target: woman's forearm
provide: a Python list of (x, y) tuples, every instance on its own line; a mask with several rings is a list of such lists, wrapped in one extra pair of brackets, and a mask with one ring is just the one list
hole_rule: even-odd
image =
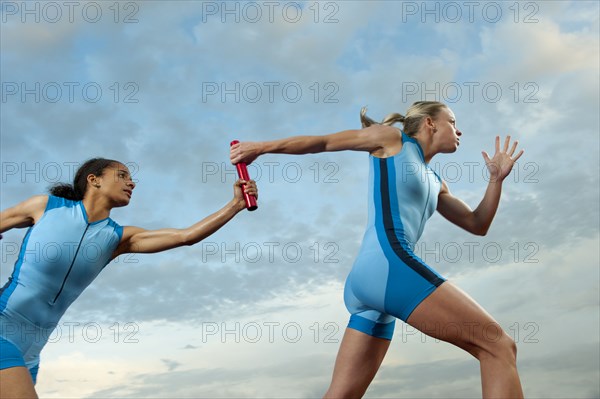
[(191, 226), (183, 230), (184, 237), (183, 242), (187, 245), (193, 245), (201, 241), (214, 233), (226, 224), (242, 209), (238, 201), (232, 200), (224, 206), (224, 207)]
[(482, 200), (474, 211), (475, 219), (478, 230), (483, 234), (487, 233), (498, 208), (502, 189), (502, 181), (490, 181)]
[(317, 153), (326, 151), (326, 141), (323, 136), (294, 136), (288, 138), (264, 142), (259, 142), (260, 153), (263, 154), (271, 153), (290, 154), (300, 155), (302, 154)]

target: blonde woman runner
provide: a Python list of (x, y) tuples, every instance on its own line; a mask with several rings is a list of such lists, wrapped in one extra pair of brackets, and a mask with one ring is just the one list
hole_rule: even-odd
[[(361, 112), (362, 129), (345, 131), (321, 136), (298, 136), (267, 142), (245, 142), (232, 146), (230, 155), (232, 163), (253, 161), (260, 155), (270, 153), (303, 154), (349, 150), (369, 152), (369, 190), (367, 227), (360, 250), (346, 281), (344, 299), (351, 316), (338, 353), (331, 383), (325, 398), (354, 398), (363, 396), (379, 368), (390, 344), (396, 317), (430, 336), (450, 343), (468, 352), (480, 362), (483, 398), (522, 398), (523, 394), (516, 366), (516, 345), (493, 318), (468, 295), (443, 277), (414, 254), (413, 248), (422, 233), (426, 221), (436, 210), (449, 221), (476, 235), (486, 235), (498, 207), (503, 182), (523, 152), (515, 153), (518, 142), (511, 143), (510, 135), (500, 144), (500, 137), (496, 137), (495, 154), (490, 158), (486, 152), (481, 152), (490, 174), (489, 184), (482, 200), (475, 210), (451, 194), (447, 185), (428, 165), (432, 158), (439, 153), (453, 153), (458, 149), (462, 133), (457, 129), (454, 112), (443, 103), (424, 101), (414, 103), (405, 115), (391, 114), (380, 124), (367, 117), (364, 108)], [(398, 122), (403, 123), (403, 131), (391, 125)]]

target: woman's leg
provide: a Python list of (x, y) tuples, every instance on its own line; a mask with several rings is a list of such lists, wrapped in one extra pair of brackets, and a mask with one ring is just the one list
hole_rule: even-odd
[(344, 335), (336, 360), (331, 384), (324, 398), (358, 398), (362, 397), (375, 375), (380, 366), (389, 346), (391, 341), (386, 339), (374, 337), (353, 329), (347, 328)]
[(483, 398), (522, 398), (523, 394), (516, 366), (516, 346), (513, 340), (503, 331), (499, 325), (486, 311), (464, 292), (450, 282), (445, 282), (417, 306), (408, 319), (408, 323), (426, 334), (453, 344), (469, 352), (480, 361), (482, 383)]
[(33, 381), (29, 371), (26, 367), (18, 366), (0, 370), (0, 399), (37, 399), (37, 395), (35, 391)]

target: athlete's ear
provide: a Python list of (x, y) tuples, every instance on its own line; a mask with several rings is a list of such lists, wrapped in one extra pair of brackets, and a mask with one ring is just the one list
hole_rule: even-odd
[(424, 127), (435, 131), (435, 124), (433, 120), (430, 116), (427, 116), (423, 119)]
[(100, 181), (99, 177), (93, 174), (89, 174), (87, 177), (87, 181), (89, 186), (94, 186), (92, 187), (100, 188)]

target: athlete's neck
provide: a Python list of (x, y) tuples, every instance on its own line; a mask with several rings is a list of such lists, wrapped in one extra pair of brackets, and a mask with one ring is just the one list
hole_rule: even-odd
[(102, 197), (91, 195), (89, 195), (84, 198), (82, 202), (86, 212), (89, 224), (109, 217), (110, 215), (111, 206), (108, 203), (107, 199)]
[(433, 138), (425, 133), (420, 131), (419, 133), (412, 137), (417, 140), (423, 152), (424, 162), (427, 164), (429, 164), (431, 160), (437, 153), (433, 146)]

